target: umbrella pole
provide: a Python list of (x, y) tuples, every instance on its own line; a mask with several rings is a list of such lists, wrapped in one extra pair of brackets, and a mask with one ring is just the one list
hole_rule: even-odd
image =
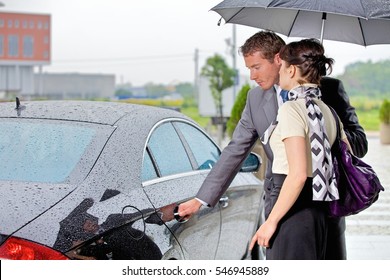
[(321, 44), (323, 44), (323, 40), (324, 30), (325, 22), (327, 15), (328, 14), (324, 12), (322, 15), (322, 24), (321, 29), (320, 40)]

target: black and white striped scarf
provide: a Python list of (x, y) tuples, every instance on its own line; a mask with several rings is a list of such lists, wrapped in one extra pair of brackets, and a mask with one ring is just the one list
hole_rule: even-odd
[(323, 115), (318, 105), (312, 99), (321, 99), (321, 92), (319, 88), (311, 85), (309, 86), (301, 86), (291, 89), (288, 94), (288, 101), (304, 98), (308, 115), (309, 131), (311, 147), (313, 178), (313, 200), (318, 201), (331, 201), (339, 199), (339, 195), (332, 161), (331, 148), (326, 132)]

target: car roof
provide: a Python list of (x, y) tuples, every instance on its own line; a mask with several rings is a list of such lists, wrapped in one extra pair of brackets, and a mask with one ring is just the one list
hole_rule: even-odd
[(148, 119), (149, 117), (155, 120), (167, 118), (184, 118), (188, 120), (188, 118), (179, 112), (171, 109), (142, 105), (118, 102), (94, 101), (84, 101), (60, 100), (58, 101), (22, 101), (18, 110), (16, 108), (16, 103), (12, 102), (0, 102), (0, 118), (23, 118), (46, 119), (51, 119), (73, 121), (96, 123), (102, 124), (113, 125), (126, 115), (142, 116), (142, 118)]

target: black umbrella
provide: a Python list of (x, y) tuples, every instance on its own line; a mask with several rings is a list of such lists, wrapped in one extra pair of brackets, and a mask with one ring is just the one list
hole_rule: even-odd
[(386, 44), (390, 43), (390, 1), (386, 0), (245, 0), (225, 0), (220, 3), (211, 9), (221, 15), (226, 23), (232, 23), (270, 30), (290, 37), (317, 38), (321, 40), (325, 39), (352, 43), (365, 46), (379, 44)]

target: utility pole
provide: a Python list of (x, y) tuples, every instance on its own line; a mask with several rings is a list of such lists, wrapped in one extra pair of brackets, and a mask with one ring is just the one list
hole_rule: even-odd
[(225, 41), (228, 47), (228, 51), (227, 53), (232, 56), (232, 61), (233, 69), (235, 73), (233, 88), (233, 102), (236, 98), (236, 88), (239, 83), (238, 75), (238, 71), (236, 65), (236, 56), (237, 52), (236, 41), (236, 24), (233, 24), (232, 27), (232, 38), (229, 38), (225, 39)]
[(235, 73), (233, 89), (233, 99), (235, 102), (236, 96), (236, 89), (238, 82), (238, 74), (236, 64), (236, 24), (233, 24), (232, 40), (232, 53), (233, 65), (233, 69)]
[(195, 99), (198, 103), (199, 101), (199, 91), (198, 93), (199, 87), (199, 73), (198, 75), (199, 69), (199, 49), (197, 48), (195, 49), (194, 60), (195, 64), (194, 75), (194, 91)]

